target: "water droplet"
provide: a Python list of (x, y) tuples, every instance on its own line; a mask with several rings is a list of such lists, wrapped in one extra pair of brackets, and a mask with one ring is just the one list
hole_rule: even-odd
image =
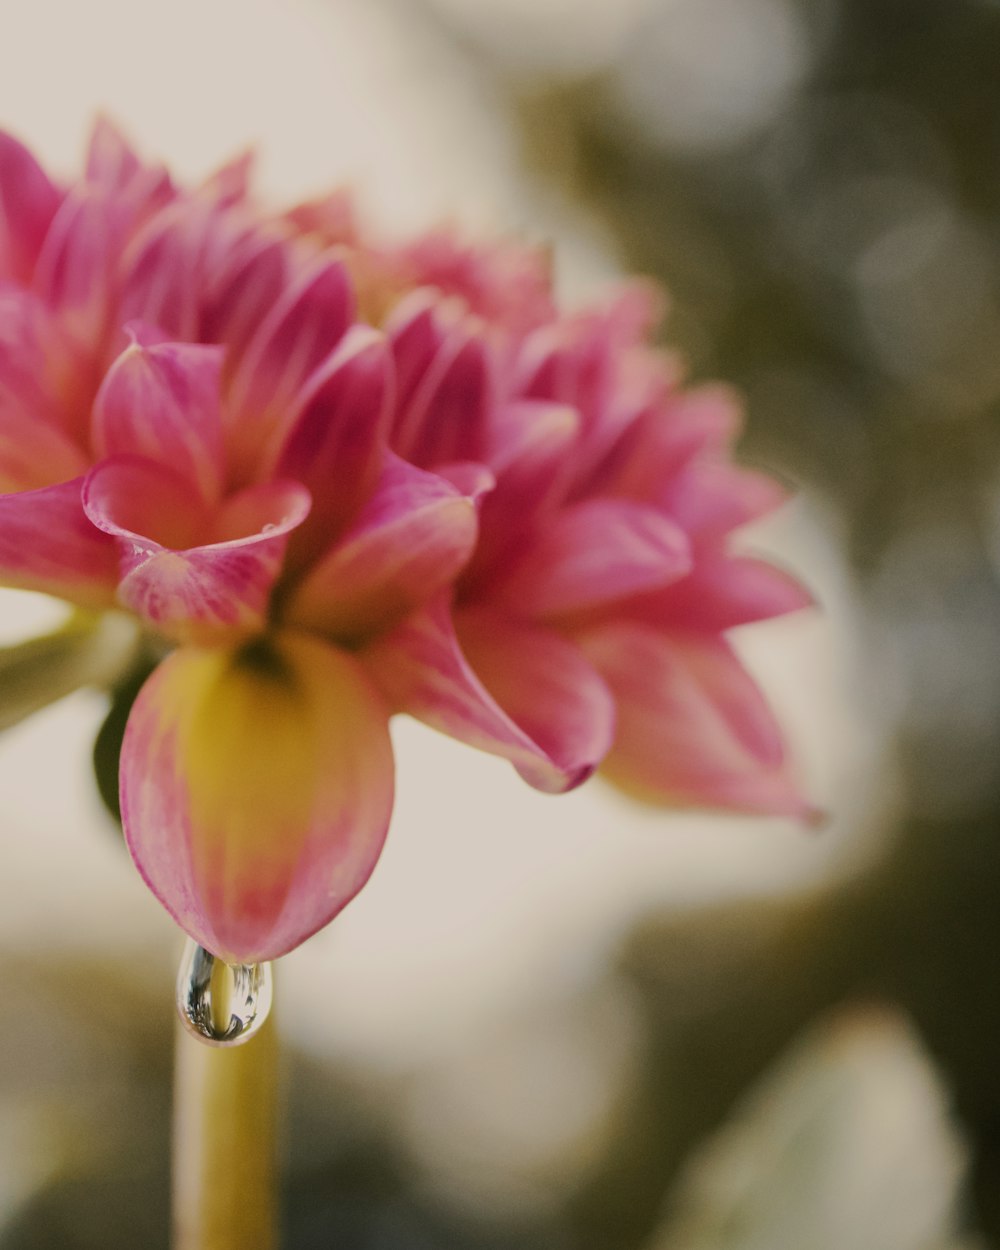
[(269, 534), (275, 532), (279, 526), (273, 522), (268, 522), (263, 525), (261, 532), (264, 534)]
[(238, 1045), (250, 1039), (262, 1026), (269, 1012), (272, 998), (271, 964), (229, 965), (189, 939), (186, 946), (177, 981), (177, 1007), (186, 1029), (199, 1040), (216, 1047)]

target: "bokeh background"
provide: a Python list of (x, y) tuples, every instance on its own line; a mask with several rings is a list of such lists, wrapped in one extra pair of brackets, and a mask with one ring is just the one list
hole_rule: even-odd
[[(585, 301), (631, 270), (656, 276), (672, 295), (664, 338), (688, 358), (692, 378), (726, 377), (748, 397), (743, 458), (791, 480), (798, 500), (748, 539), (812, 585), (823, 610), (743, 632), (739, 642), (788, 726), (808, 791), (830, 814), (824, 829), (639, 809), (596, 782), (555, 801), (528, 791), (506, 767), (410, 724), (398, 724), (400, 802), (386, 851), (371, 884), (333, 927), (281, 962), (277, 1001), (286, 1048), (285, 1245), (294, 1250), (968, 1250), (1000, 1245), (1000, 378), (1000, 4), (983, 0), (174, 0), (168, 5), (106, 0), (0, 0), (0, 120), (59, 170), (75, 169), (93, 111), (106, 108), (145, 150), (194, 178), (249, 142), (260, 144), (262, 193), (277, 202), (350, 182), (371, 218), (393, 232), (450, 219), (475, 234), (502, 229), (551, 246), (566, 302)], [(0, 1249), (167, 1248), (169, 1083), (177, 935), (134, 873), (94, 789), (89, 748), (107, 707), (103, 695), (84, 690), (4, 735), (0, 752)], [(0, 641), (14, 642), (59, 618), (55, 604), (7, 591), (0, 599)]]

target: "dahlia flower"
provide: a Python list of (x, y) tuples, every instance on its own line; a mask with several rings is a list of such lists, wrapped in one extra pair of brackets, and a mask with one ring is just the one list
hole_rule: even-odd
[(266, 960), (288, 951), (330, 920), (366, 882), (380, 854), (394, 798), (389, 716), (403, 711), (471, 745), (505, 757), (532, 786), (554, 793), (575, 787), (599, 768), (618, 786), (659, 802), (801, 816), (809, 811), (791, 777), (778, 725), (727, 639), (730, 629), (804, 606), (808, 597), (787, 574), (731, 549), (732, 531), (777, 506), (784, 492), (769, 478), (730, 463), (739, 405), (724, 387), (684, 388), (675, 360), (650, 346), (656, 297), (637, 284), (599, 308), (564, 316), (555, 309), (546, 254), (506, 243), (473, 249), (444, 229), (394, 248), (366, 238), (343, 194), (269, 217), (249, 197), (245, 158), (190, 191), (141, 161), (107, 122), (97, 124), (83, 177), (68, 187), (52, 181), (20, 143), (0, 135), (0, 584), (50, 592), (88, 610), (130, 612), (163, 656), (132, 706), (119, 762), (121, 813), (128, 846), (142, 876), (182, 929), (228, 963)]

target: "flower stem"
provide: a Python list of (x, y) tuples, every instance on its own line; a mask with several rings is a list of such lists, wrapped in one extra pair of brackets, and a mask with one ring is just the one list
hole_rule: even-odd
[(175, 1060), (173, 1172), (173, 1246), (175, 1250), (271, 1250), (276, 1246), (276, 1169), (275, 1165), (277, 1070), (277, 1038), (273, 1022), (269, 1020), (251, 1040), (240, 1046), (218, 1048), (204, 1045), (178, 1026)]

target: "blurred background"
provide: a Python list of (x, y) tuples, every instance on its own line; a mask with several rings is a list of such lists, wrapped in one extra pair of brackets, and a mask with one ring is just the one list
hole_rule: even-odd
[[(664, 338), (687, 356), (692, 378), (726, 377), (746, 393), (749, 416), (742, 457), (793, 482), (798, 500), (748, 539), (814, 588), (823, 610), (743, 633), (740, 644), (788, 728), (808, 791), (831, 815), (817, 834), (773, 822), (645, 811), (595, 782), (557, 801), (531, 792), (504, 766), (410, 724), (397, 725), (400, 800), (386, 852), (371, 884), (333, 927), (281, 962), (276, 992), (286, 1052), (286, 1247), (301, 1250), (968, 1250), (1000, 1245), (1000, 641), (1000, 4), (982, 0), (175, 0), (168, 6), (112, 0), (1, 3), (0, 121), (63, 173), (75, 170), (94, 109), (108, 109), (144, 150), (194, 178), (249, 141), (260, 143), (262, 192), (277, 202), (351, 182), (369, 216), (390, 231), (446, 220), (553, 244), (559, 286), (571, 304), (638, 270), (664, 282), (672, 299)], [(0, 740), (0, 1249), (167, 1247), (169, 1092), (177, 934), (136, 876), (94, 791), (89, 750), (107, 704), (86, 690), (41, 713)], [(58, 606), (8, 591), (0, 599), (0, 641), (17, 641), (59, 618)]]

